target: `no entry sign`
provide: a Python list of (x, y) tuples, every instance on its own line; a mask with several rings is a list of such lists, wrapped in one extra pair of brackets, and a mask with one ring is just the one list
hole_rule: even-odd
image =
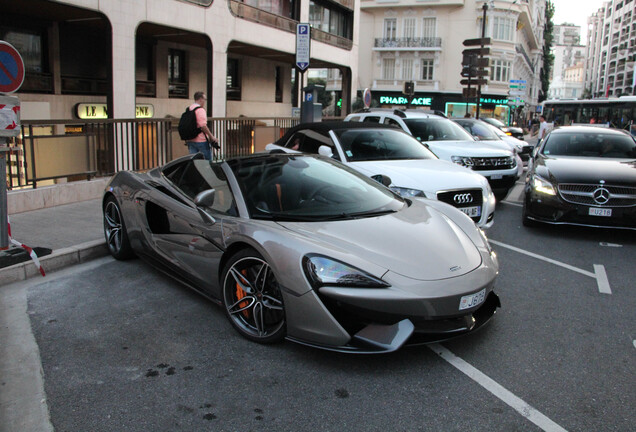
[(19, 89), (24, 80), (25, 73), (23, 60), (17, 50), (10, 44), (4, 41), (0, 41), (0, 93), (12, 93)]

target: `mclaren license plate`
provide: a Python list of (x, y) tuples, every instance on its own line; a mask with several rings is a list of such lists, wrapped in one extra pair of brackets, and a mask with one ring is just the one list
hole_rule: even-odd
[(470, 217), (477, 217), (481, 216), (481, 207), (479, 206), (472, 206), (474, 207), (469, 207), (457, 208), (461, 211)]
[(598, 216), (611, 217), (612, 215), (612, 209), (602, 208), (589, 208), (589, 215), (592, 216)]
[(466, 309), (471, 308), (480, 304), (485, 300), (486, 289), (485, 288), (480, 291), (474, 294), (468, 295), (461, 297), (460, 301), (459, 310), (463, 310)]

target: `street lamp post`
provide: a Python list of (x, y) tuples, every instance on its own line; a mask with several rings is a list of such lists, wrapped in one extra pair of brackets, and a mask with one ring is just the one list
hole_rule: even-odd
[[(488, 7), (487, 2), (484, 2), (482, 9), (483, 9), (482, 27), (481, 32), (481, 47), (483, 51), (484, 45), (486, 25), (486, 14)], [(481, 89), (481, 83), (479, 83), (477, 90), (476, 113), (476, 118), (479, 119), (480, 115), (480, 111)]]

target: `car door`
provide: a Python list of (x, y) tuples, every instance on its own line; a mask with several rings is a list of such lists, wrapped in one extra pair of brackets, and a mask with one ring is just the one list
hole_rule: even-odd
[[(214, 293), (218, 284), (217, 278), (220, 260), (224, 251), (223, 232), (224, 219), (238, 215), (233, 195), (220, 166), (203, 159), (195, 159), (188, 161), (170, 173), (167, 179), (182, 196), (176, 198), (167, 193), (153, 194), (146, 204), (146, 215), (152, 241), (157, 252), (183, 277), (198, 288), (209, 294)], [(194, 204), (194, 199), (199, 192), (215, 188), (215, 202), (211, 208), (205, 209), (208, 215), (202, 215), (200, 210)]]

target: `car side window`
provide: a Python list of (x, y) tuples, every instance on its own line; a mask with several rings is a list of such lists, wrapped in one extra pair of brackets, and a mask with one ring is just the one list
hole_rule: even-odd
[(293, 135), (289, 141), (285, 145), (285, 147), (305, 153), (318, 154), (320, 146), (326, 145), (330, 147), (333, 153), (333, 158), (339, 160), (341, 159), (330, 137), (321, 134), (312, 130), (308, 129), (300, 131)]
[(400, 123), (396, 120), (388, 117), (386, 117), (383, 123), (388, 125), (396, 127), (401, 128), (401, 127)]
[(196, 159), (188, 162), (183, 168), (179, 176), (172, 177), (173, 184), (192, 200), (201, 192), (211, 189), (215, 189), (215, 199), (211, 209), (216, 212), (234, 216), (238, 215), (233, 195), (230, 188), (225, 175), (220, 165), (213, 163), (204, 159)]
[(378, 116), (366, 116), (363, 120), (363, 122), (368, 123), (380, 123), (380, 117)]

